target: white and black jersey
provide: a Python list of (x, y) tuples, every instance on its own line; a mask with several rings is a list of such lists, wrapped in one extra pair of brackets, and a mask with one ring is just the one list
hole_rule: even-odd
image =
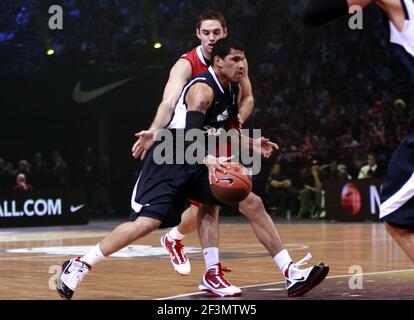
[(390, 42), (397, 45), (401, 46), (408, 53), (414, 58), (414, 0), (401, 0), (401, 4), (403, 8), (405, 19), (404, 25), (402, 30), (400, 31), (397, 29), (393, 22), (389, 21), (390, 38)]
[(172, 118), (168, 126), (169, 129), (185, 129), (187, 108), (186, 101), (186, 96), (191, 86), (197, 83), (204, 83), (210, 86), (214, 92), (214, 99), (206, 114), (205, 128), (227, 128), (232, 118), (237, 116), (238, 110), (237, 99), (238, 101), (239, 88), (238, 84), (230, 83), (227, 88), (223, 88), (216, 75), (213, 68), (209, 67), (207, 71), (192, 79), (184, 88), (179, 98)]
[(411, 78), (411, 84), (414, 88), (414, 0), (400, 0), (404, 14), (405, 19), (403, 27), (401, 31), (397, 28), (391, 20), (388, 20), (388, 26), (389, 40), (393, 47), (394, 52), (397, 57), (407, 70)]

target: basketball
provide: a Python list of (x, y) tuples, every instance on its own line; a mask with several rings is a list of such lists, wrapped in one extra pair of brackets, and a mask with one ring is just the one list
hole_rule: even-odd
[(358, 189), (355, 185), (351, 183), (347, 183), (343, 188), (341, 194), (341, 203), (342, 207), (346, 213), (352, 216), (357, 216), (359, 213), (361, 209), (361, 197), (360, 193)]
[(221, 172), (216, 171), (217, 180), (213, 182), (211, 186), (211, 190), (215, 198), (221, 202), (227, 204), (231, 204), (238, 203), (246, 198), (252, 190), (252, 183), (250, 175), (245, 167), (237, 163), (227, 163), (230, 167), (225, 174)]

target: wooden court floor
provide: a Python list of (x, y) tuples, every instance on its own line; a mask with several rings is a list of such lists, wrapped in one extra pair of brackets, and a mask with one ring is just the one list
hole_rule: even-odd
[[(293, 259), (299, 260), (309, 252), (313, 255), (312, 263), (326, 262), (331, 267), (327, 279), (301, 299), (414, 299), (414, 266), (386, 233), (383, 225), (375, 223), (348, 224), (322, 223), (275, 223)], [(121, 251), (118, 256), (109, 258), (97, 265), (84, 279), (74, 296), (73, 300), (94, 299), (210, 299), (207, 295), (198, 292), (198, 284), (204, 271), (204, 263), (196, 233), (189, 236), (184, 241), (192, 266), (191, 274), (184, 277), (174, 272), (165, 251), (160, 245), (159, 240), (164, 231), (159, 230)], [(81, 255), (111, 231), (120, 221), (92, 222), (85, 226), (0, 229), (0, 300), (19, 299), (60, 299), (54, 288), (54, 280), (63, 261), (70, 257)], [(223, 219), (220, 226), (221, 261), (233, 270), (225, 276), (234, 284), (242, 288), (243, 293), (240, 299), (278, 300), (287, 298), (282, 276), (265, 250), (257, 240), (250, 226), (245, 220)]]

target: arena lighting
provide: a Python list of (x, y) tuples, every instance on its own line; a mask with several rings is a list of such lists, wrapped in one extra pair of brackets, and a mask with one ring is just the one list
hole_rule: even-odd
[(52, 49), (49, 49), (47, 52), (47, 55), (52, 55), (56, 52)]
[(154, 48), (157, 49), (161, 48), (162, 46), (162, 44), (158, 42), (157, 41), (154, 45)]

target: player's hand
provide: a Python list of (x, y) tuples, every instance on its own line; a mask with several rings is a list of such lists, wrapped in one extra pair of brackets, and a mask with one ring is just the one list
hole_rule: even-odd
[(239, 131), (242, 129), (242, 125), (240, 116), (238, 115), (232, 118), (231, 118), (230, 122), (226, 129), (228, 130), (233, 129), (235, 129)]
[(270, 158), (275, 150), (279, 149), (278, 145), (277, 144), (272, 142), (268, 139), (263, 137), (261, 137), (253, 141), (253, 149), (256, 153), (260, 154), (265, 158)]
[(242, 128), (242, 123), (239, 113), (236, 118), (235, 116), (235, 118), (233, 122), (233, 127), (238, 130), (241, 130)]
[(132, 148), (132, 156), (136, 159), (141, 158), (139, 159), (143, 160), (147, 152), (151, 147), (153, 144), (155, 140), (155, 132), (150, 130), (144, 130), (137, 133), (135, 133), (135, 135), (138, 139), (137, 140), (134, 144)]
[(216, 175), (216, 171), (219, 171), (223, 173), (226, 173), (226, 169), (227, 170), (231, 168), (226, 163), (230, 161), (230, 160), (234, 158), (234, 156), (228, 157), (216, 157), (209, 154), (204, 158), (203, 163), (208, 167), (209, 175), (209, 183), (211, 184), (217, 179)]

